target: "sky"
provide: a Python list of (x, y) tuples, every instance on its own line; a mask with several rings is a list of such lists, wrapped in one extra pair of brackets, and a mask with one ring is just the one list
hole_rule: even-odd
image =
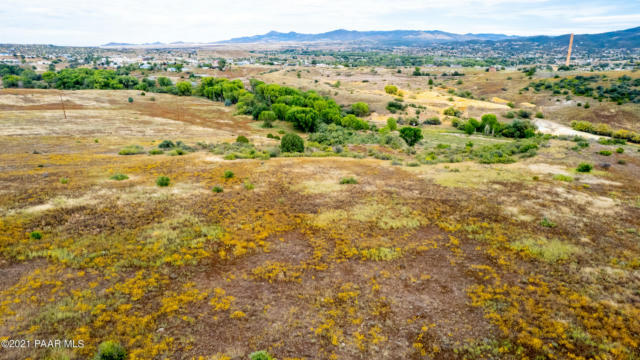
[(262, 0), (258, 1), (208, 0), (181, 1), (177, 0), (0, 0), (0, 43), (16, 43), (94, 46), (110, 42), (142, 43), (159, 41), (167, 43), (176, 41), (197, 42), (213, 42), (237, 37), (263, 34), (273, 30), (283, 32), (319, 33), (338, 29), (357, 30), (439, 30), (457, 33), (500, 33), (510, 35), (548, 35), (596, 33), (625, 29), (640, 26), (640, 0), (510, 0), (437, 0)]

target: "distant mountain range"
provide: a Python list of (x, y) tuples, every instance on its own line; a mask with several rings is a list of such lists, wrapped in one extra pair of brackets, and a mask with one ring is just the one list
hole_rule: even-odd
[[(636, 27), (628, 29), (617, 31), (595, 34), (576, 34), (574, 37), (574, 44), (579, 48), (585, 48), (602, 49), (607, 48), (612, 49), (629, 48), (627, 49), (640, 48), (640, 27)], [(558, 36), (533, 36), (520, 39), (524, 42), (540, 45), (555, 46), (566, 46), (569, 42), (570, 34)]]
[[(140, 44), (120, 43), (112, 42), (101, 46), (106, 47), (144, 47), (199, 46), (215, 44), (280, 43), (338, 43), (377, 46), (426, 46), (445, 43), (482, 42), (491, 42), (495, 44), (506, 43), (520, 43), (536, 46), (566, 46), (569, 41), (569, 35), (553, 36), (512, 36), (501, 34), (458, 34), (435, 30), (428, 31), (412, 30), (372, 31), (353, 31), (341, 29), (318, 34), (306, 34), (294, 32), (283, 33), (274, 31), (261, 35), (234, 38), (224, 41), (205, 43), (192, 43), (180, 41), (167, 44), (159, 42)], [(640, 48), (640, 27), (630, 29), (596, 34), (579, 34), (574, 36), (574, 43), (581, 48)]]
[(502, 40), (519, 38), (516, 36), (509, 36), (501, 34), (457, 34), (434, 30), (430, 31), (408, 30), (378, 31), (352, 31), (341, 29), (333, 31), (317, 34), (306, 34), (294, 32), (284, 33), (273, 31), (266, 34), (247, 37), (241, 37), (219, 42), (220, 43), (266, 43), (289, 42), (364, 42), (376, 44), (390, 45), (399, 44), (425, 44), (477, 40)]
[(170, 43), (165, 43), (159, 42), (155, 41), (157, 42), (139, 44), (131, 43), (110, 42), (99, 46), (106, 47), (128, 47), (147, 46), (154, 47), (152, 46), (157, 46), (164, 47), (170, 45), (185, 45), (194, 44), (181, 41), (174, 42)]

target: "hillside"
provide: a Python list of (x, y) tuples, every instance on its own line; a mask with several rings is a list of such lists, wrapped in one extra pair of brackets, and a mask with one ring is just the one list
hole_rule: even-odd
[[(631, 29), (595, 34), (578, 34), (574, 36), (574, 45), (578, 48), (605, 49), (606, 48), (640, 48), (640, 27), (636, 27)], [(558, 36), (536, 36), (517, 39), (512, 39), (504, 40), (505, 43), (515, 43), (532, 44), (554, 46), (566, 46), (569, 42), (570, 34)]]
[[(351, 31), (341, 29), (329, 32), (317, 34), (306, 34), (294, 32), (285, 33), (273, 31), (262, 35), (235, 38), (218, 43), (267, 43), (290, 42), (307, 42), (311, 43), (330, 42), (336, 42), (349, 43), (356, 42), (374, 45), (415, 46), (446, 43), (489, 42), (499, 45), (552, 46), (552, 47), (565, 46), (569, 41), (569, 34), (557, 36), (536, 36), (524, 37), (499, 34), (458, 34), (434, 30), (430, 31), (410, 30), (378, 31)], [(635, 48), (640, 47), (640, 27), (630, 29), (596, 34), (581, 34), (575, 35), (574, 42), (576, 47), (589, 48)]]
[(435, 30), (430, 31), (410, 30), (376, 31), (353, 31), (340, 29), (338, 30), (317, 34), (306, 34), (294, 32), (285, 33), (273, 31), (263, 35), (234, 38), (220, 43), (250, 43), (273, 42), (351, 42), (355, 41), (362, 42), (369, 42), (375, 44), (398, 45), (414, 45), (455, 41), (482, 40), (500, 40), (514, 38), (503, 34), (457, 34)]

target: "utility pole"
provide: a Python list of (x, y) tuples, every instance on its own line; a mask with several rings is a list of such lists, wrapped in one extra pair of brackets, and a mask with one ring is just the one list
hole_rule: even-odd
[(574, 36), (573, 32), (572, 34), (571, 32), (570, 38), (570, 42), (569, 44), (567, 56), (565, 65), (569, 67), (571, 54), (572, 50), (572, 47)]
[(66, 111), (65, 109), (63, 100), (61, 94), (59, 94), (61, 104), (63, 112), (65, 119), (66, 120), (67, 120)]

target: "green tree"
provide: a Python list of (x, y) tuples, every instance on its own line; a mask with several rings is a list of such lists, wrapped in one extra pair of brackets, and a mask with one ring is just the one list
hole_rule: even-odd
[(419, 141), (424, 138), (423, 137), (421, 129), (407, 126), (400, 129), (400, 136), (407, 144), (408, 145), (412, 147)]
[(493, 133), (499, 129), (499, 123), (498, 123), (496, 115), (492, 114), (484, 114), (481, 118), (480, 130), (487, 134)]
[(171, 80), (169, 78), (165, 77), (158, 77), (157, 81), (159, 86), (164, 87), (171, 86), (172, 84)]
[(268, 111), (262, 111), (257, 119), (263, 121), (263, 125), (261, 125), (265, 128), (269, 128), (273, 127), (272, 122), (277, 119), (276, 114), (272, 111), (266, 110)]
[(259, 115), (258, 120), (263, 121), (273, 121), (277, 119), (276, 115), (274, 111), (270, 111), (266, 110), (268, 111), (262, 111)]
[(369, 114), (369, 105), (363, 102), (357, 102), (352, 105), (352, 110), (355, 115), (360, 117), (365, 116)]
[(318, 120), (319, 116), (317, 112), (313, 109), (294, 106), (287, 111), (285, 120), (293, 123), (295, 127), (305, 132), (314, 132), (318, 125)]
[(280, 120), (285, 120), (286, 114), (289, 109), (289, 106), (285, 104), (281, 103), (276, 103), (271, 106), (271, 110), (275, 113), (276, 117)]
[(352, 114), (348, 114), (348, 115), (341, 119), (341, 126), (355, 130), (365, 130), (369, 128), (369, 127), (368, 123)]
[(2, 78), (3, 82), (3, 86), (6, 88), (14, 87), (18, 87), (20, 83), (21, 79), (21, 77), (16, 75), (6, 75)]
[(176, 83), (176, 86), (178, 93), (179, 96), (190, 96), (192, 93), (192, 87), (191, 83), (184, 81)]
[(471, 135), (476, 131), (476, 126), (475, 128), (474, 124), (469, 121), (467, 122), (466, 122), (464, 126), (464, 130), (466, 134)]
[(397, 130), (397, 122), (395, 118), (391, 117), (390, 116), (387, 120), (387, 126), (390, 131), (394, 131)]
[(283, 136), (281, 140), (281, 144), (280, 147), (282, 152), (304, 152), (304, 142), (302, 138), (296, 134), (290, 133)]
[(338, 108), (330, 107), (332, 108), (323, 109), (320, 113), (320, 119), (325, 123), (329, 124), (333, 123), (337, 123), (339, 124), (341, 120), (342, 119), (340, 110)]

